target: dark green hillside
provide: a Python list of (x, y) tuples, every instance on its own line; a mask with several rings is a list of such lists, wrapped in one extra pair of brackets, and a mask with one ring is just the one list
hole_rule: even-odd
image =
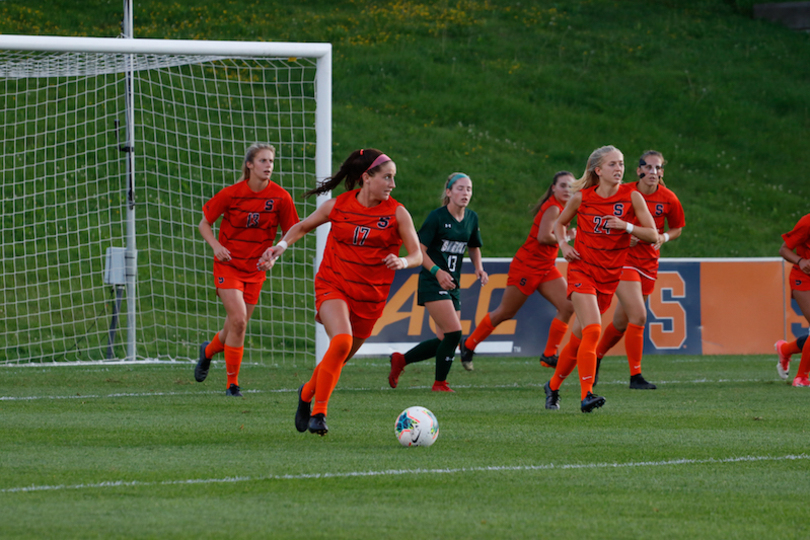
[[(661, 150), (669, 160), (666, 178), (686, 206), (688, 226), (683, 237), (665, 248), (665, 255), (707, 257), (776, 256), (781, 237), (807, 209), (810, 186), (803, 173), (810, 123), (810, 36), (751, 19), (751, 3), (716, 0), (521, 2), (508, 0), (416, 1), (310, 1), (201, 0), (179, 3), (135, 1), (136, 37), (294, 41), (328, 41), (334, 43), (334, 159), (337, 164), (352, 148), (375, 145), (393, 156), (399, 165), (397, 198), (407, 205), (418, 224), (436, 204), (444, 176), (457, 169), (469, 173), (475, 181), (473, 208), (481, 214), (487, 256), (511, 256), (525, 237), (531, 218), (527, 208), (540, 196), (554, 171), (568, 168), (579, 176), (592, 149), (610, 143), (624, 151), (632, 179), (634, 158), (649, 147)], [(78, 8), (69, 1), (9, 0), (0, 3), (0, 32), (108, 36), (116, 35), (122, 10), (119, 1), (87, 0)]]

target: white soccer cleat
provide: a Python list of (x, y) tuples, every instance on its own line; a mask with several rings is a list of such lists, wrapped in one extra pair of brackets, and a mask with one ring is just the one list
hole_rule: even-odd
[(789, 376), (789, 371), (790, 357), (782, 353), (781, 350), (782, 345), (788, 343), (783, 340), (778, 340), (774, 346), (776, 350), (778, 358), (777, 366), (776, 366), (779, 377), (783, 380), (788, 380)]

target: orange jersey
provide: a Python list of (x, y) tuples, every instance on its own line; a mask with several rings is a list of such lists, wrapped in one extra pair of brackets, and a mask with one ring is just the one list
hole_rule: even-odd
[(316, 289), (320, 286), (337, 289), (353, 300), (357, 309), (364, 312), (356, 314), (365, 318), (378, 318), (381, 314), (396, 272), (386, 267), (382, 260), (390, 253), (398, 255), (402, 242), (398, 229), (396, 210), (401, 204), (391, 198), (371, 208), (364, 207), (357, 201), (358, 189), (341, 194), (335, 200), (335, 204), (329, 215), (331, 226), (316, 280)]
[(248, 282), (265, 280), (266, 274), (257, 269), (258, 261), (266, 249), (273, 245), (279, 224), (284, 233), (300, 220), (290, 194), (279, 185), (271, 181), (266, 188), (259, 192), (252, 191), (248, 185), (248, 181), (244, 180), (221, 190), (203, 206), (205, 220), (212, 224), (221, 216), (223, 217), (219, 230), (218, 241), (231, 253), (231, 260), (224, 262), (214, 259), (214, 275), (235, 278)]
[[(648, 195), (641, 193), (655, 222), (658, 233), (663, 234), (665, 221), (670, 229), (683, 227), (685, 223), (684, 211), (681, 204), (674, 192), (664, 186), (659, 185), (655, 193)], [(637, 244), (629, 248), (625, 266), (636, 270), (645, 277), (652, 280), (657, 279), (658, 265), (661, 250), (656, 250), (652, 244), (640, 240)], [(638, 191), (638, 182), (629, 185)]]
[(602, 293), (613, 294), (620, 280), (630, 241), (630, 235), (623, 230), (615, 230), (604, 227), (605, 216), (615, 216), (632, 224), (635, 219), (635, 212), (632, 205), (631, 194), (634, 189), (630, 184), (621, 184), (616, 194), (606, 199), (596, 193), (597, 185), (581, 190), (582, 200), (577, 212), (577, 232), (574, 247), (580, 255), (580, 259), (569, 263), (568, 272), (568, 284), (579, 281), (592, 281), (596, 289)]
[[(782, 235), (783, 240), (788, 248), (796, 251), (799, 257), (805, 259), (810, 258), (810, 213), (800, 219), (791, 231)], [(806, 290), (807, 284), (810, 280), (810, 277), (801, 270), (798, 265), (793, 265), (789, 276), (791, 289), (800, 290)]]
[(510, 265), (510, 273), (514, 271), (520, 273), (528, 274), (545, 272), (554, 265), (558, 252), (558, 245), (541, 244), (537, 239), (539, 226), (545, 212), (552, 207), (557, 207), (561, 212), (564, 206), (552, 195), (548, 200), (544, 202), (534, 219), (530, 232), (526, 240), (516, 253)]

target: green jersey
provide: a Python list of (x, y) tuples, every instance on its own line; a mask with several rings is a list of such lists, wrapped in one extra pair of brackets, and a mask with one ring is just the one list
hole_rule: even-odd
[[(457, 286), (456, 293), (460, 284), (461, 266), (464, 254), (468, 247), (473, 248), (481, 247), (482, 243), (477, 214), (469, 209), (465, 209), (464, 217), (460, 222), (452, 216), (445, 205), (431, 212), (426, 219), (418, 233), (421, 244), (425, 245), (427, 249), (427, 254), (439, 268), (450, 273)], [(422, 267), (419, 279), (419, 289), (441, 290), (437, 280), (428, 269)]]

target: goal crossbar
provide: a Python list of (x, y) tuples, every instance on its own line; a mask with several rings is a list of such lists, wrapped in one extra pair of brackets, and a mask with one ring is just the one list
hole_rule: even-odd
[(330, 43), (259, 42), (227, 41), (169, 40), (78, 37), (6, 35), (0, 35), (0, 50), (20, 50), (50, 52), (85, 52), (131, 54), (177, 54), (229, 56), (302, 57), (323, 58), (331, 60), (332, 47)]

